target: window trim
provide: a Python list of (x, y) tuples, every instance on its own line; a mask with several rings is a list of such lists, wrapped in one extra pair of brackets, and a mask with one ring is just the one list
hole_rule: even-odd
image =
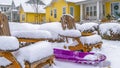
[(72, 6), (70, 6), (70, 16), (71, 14), (71, 8), (73, 8), (73, 15), (72, 15), (74, 18), (74, 7)]
[[(57, 18), (57, 9), (55, 7), (53, 10), (54, 14), (54, 18)], [(55, 9), (56, 11), (56, 16), (55, 13)]]
[[(65, 5), (62, 9), (62, 14), (67, 14), (66, 13), (66, 7)], [(65, 8), (65, 13), (64, 13), (63, 9)]]
[(53, 16), (53, 10), (51, 8), (50, 12), (50, 16)]
[[(96, 19), (97, 16), (97, 5), (96, 4), (90, 4), (90, 5), (87, 5), (85, 6), (85, 14), (87, 16), (88, 19)], [(89, 12), (87, 11), (87, 6), (89, 8)], [(96, 6), (96, 11), (94, 7)], [(94, 12), (96, 12), (96, 17)], [(87, 12), (88, 12), (89, 15), (87, 15)], [(92, 8), (91, 8), (92, 7)], [(92, 10), (91, 9), (92, 9)], [(91, 15), (92, 14), (92, 15)]]
[[(25, 16), (27, 15), (23, 14), (22, 15), (22, 20), (21, 18), (22, 22), (25, 22)], [(23, 17), (24, 15), (24, 19)]]

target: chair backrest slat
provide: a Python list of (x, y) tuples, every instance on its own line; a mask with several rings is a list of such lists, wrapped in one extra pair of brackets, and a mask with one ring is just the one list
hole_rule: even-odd
[(10, 31), (9, 27), (8, 20), (7, 16), (1, 13), (0, 14), (0, 35), (3, 36), (10, 36)]

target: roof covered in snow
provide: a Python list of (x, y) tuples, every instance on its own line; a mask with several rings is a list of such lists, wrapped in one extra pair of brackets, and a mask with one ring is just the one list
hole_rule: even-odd
[(44, 10), (45, 5), (40, 5), (32, 4), (24, 3), (20, 6), (23, 8), (24, 12), (37, 13), (37, 10), (36, 9), (38, 5), (38, 13), (45, 13), (45, 8)]
[[(78, 3), (76, 2), (87, 1), (85, 0), (64, 0), (67, 2)], [(49, 2), (48, 0), (48, 5), (46, 7), (50, 6), (52, 3), (58, 1), (56, 0), (50, 0)]]
[(0, 0), (0, 5), (11, 5), (12, 4), (12, 0)]
[(66, 2), (71, 2), (76, 3), (76, 2), (87, 1), (85, 0), (66, 0)]

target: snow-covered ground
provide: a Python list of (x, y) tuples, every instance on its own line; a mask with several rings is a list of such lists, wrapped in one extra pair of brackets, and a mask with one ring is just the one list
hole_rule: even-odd
[[(113, 41), (107, 40), (103, 40), (102, 50), (101, 48), (101, 50), (97, 50), (95, 49), (91, 52), (100, 53), (101, 53), (107, 56), (107, 59), (105, 59), (111, 63), (111, 68), (119, 68), (120, 60), (120, 52), (119, 54), (120, 50), (120, 41)], [(70, 62), (67, 62), (55, 60), (55, 65), (54, 65), (51, 67), (49, 68), (68, 68), (66, 67), (71, 68), (99, 68), (99, 66), (94, 66), (88, 65), (78, 64)], [(59, 44), (54, 44), (57, 45), (61, 45)]]
[[(29, 31), (33, 31), (35, 33), (36, 30), (40, 30), (41, 33), (41, 30), (46, 31), (48, 32), (46, 33), (47, 32), (42, 32), (42, 34), (46, 34), (50, 33), (49, 36), (51, 33), (53, 39), (54, 38), (59, 38), (58, 35), (61, 34), (67, 36), (65, 35), (69, 36), (74, 35), (79, 36), (80, 34), (80, 32), (79, 31), (75, 31), (71, 33), (71, 31), (62, 31), (61, 24), (58, 22), (54, 23), (49, 23), (40, 25), (36, 25), (25, 23), (10, 23), (10, 29), (11, 33), (13, 33), (12, 35), (14, 36), (14, 31), (25, 31), (25, 32)], [(120, 61), (119, 56), (120, 58), (120, 52), (119, 54), (120, 48), (120, 41), (116, 41), (104, 40), (101, 39), (101, 37), (97, 35), (95, 35), (88, 38), (90, 39), (84, 39), (81, 41), (85, 42), (87, 41), (89, 43), (95, 43), (102, 40), (103, 44), (101, 50), (97, 49), (94, 49), (90, 52), (101, 53), (107, 56), (107, 59), (110, 63), (111, 61), (111, 68), (119, 68)], [(35, 58), (36, 57), (41, 57), (41, 56), (44, 57), (43, 55), (46, 55), (44, 54), (41, 54), (42, 53), (40, 52), (49, 52), (47, 53), (46, 54), (47, 55), (51, 54), (50, 53), (49, 51), (46, 51), (51, 48), (49, 47), (56, 48), (62, 48), (63, 50), (64, 45), (70, 45), (65, 43), (60, 43), (54, 42), (56, 43), (49, 42), (48, 46), (47, 45), (44, 50), (44, 48), (41, 48), (42, 47), (42, 44), (38, 42), (38, 43), (30, 45), (30, 46), (20, 49), (19, 50), (21, 55), (19, 56), (18, 52), (17, 52), (16, 56), (19, 60), (21, 63), (23, 58), (23, 60), (28, 60), (28, 58), (31, 62), (41, 59), (39, 58)], [(99, 68), (98, 66), (94, 66), (79, 64), (74, 63), (70, 62), (59, 61), (55, 59), (55, 65), (53, 65), (49, 68), (67, 68), (65, 67), (74, 68)], [(2, 58), (0, 58), (0, 66), (1, 64), (5, 66), (6, 65), (11, 63), (9, 62), (4, 62), (3, 64), (3, 61), (6, 61)], [(28, 52), (29, 56), (28, 54), (27, 56), (27, 52), (24, 56), (24, 50), (25, 52), (29, 51), (31, 53), (29, 54)], [(3, 44), (4, 46), (6, 42), (3, 43), (1, 41), (0, 44), (2, 43), (1, 47), (2, 48)], [(89, 26), (92, 26), (90, 24), (88, 27), (84, 28), (84, 30), (88, 29)], [(82, 25), (78, 24), (77, 24), (78, 27)], [(73, 34), (76, 32), (78, 34)], [(11, 47), (12, 45), (14, 46), (11, 42)], [(36, 50), (33, 50), (33, 46), (34, 48)], [(35, 53), (31, 51), (36, 51)], [(39, 56), (37, 53), (40, 53)], [(47, 46), (49, 48), (47, 50)], [(22, 56), (22, 60), (20, 57)], [(38, 34), (37, 32), (35, 35)], [(5, 40), (1, 39), (0, 40), (4, 40), (3, 41)], [(41, 46), (39, 46), (39, 45), (41, 44)], [(33, 58), (30, 57), (35, 57)], [(81, 29), (83, 29), (82, 27)], [(39, 47), (40, 47), (39, 49), (38, 47)], [(44, 44), (46, 45), (45, 43)], [(50, 45), (52, 46), (49, 46)]]

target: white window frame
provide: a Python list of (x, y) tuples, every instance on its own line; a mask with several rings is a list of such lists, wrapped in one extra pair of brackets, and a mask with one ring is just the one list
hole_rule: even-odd
[(70, 16), (71, 14), (71, 8), (73, 8), (73, 15), (72, 15), (74, 18), (74, 7), (72, 6), (70, 6)]
[[(65, 5), (62, 9), (62, 14), (66, 14), (66, 8)], [(64, 10), (65, 8), (65, 12)]]
[[(92, 3), (88, 5), (85, 5), (85, 14), (88, 18), (89, 19), (96, 19), (97, 17), (97, 4), (93, 3)], [(94, 11), (96, 11), (96, 16), (94, 15)], [(96, 10), (94, 10), (94, 6), (96, 6)], [(86, 10), (88, 6), (89, 10), (89, 11)], [(87, 15), (86, 13), (89, 12), (88, 14), (90, 15)], [(92, 11), (91, 9), (92, 6)], [(92, 15), (91, 16), (91, 14), (92, 14)]]

